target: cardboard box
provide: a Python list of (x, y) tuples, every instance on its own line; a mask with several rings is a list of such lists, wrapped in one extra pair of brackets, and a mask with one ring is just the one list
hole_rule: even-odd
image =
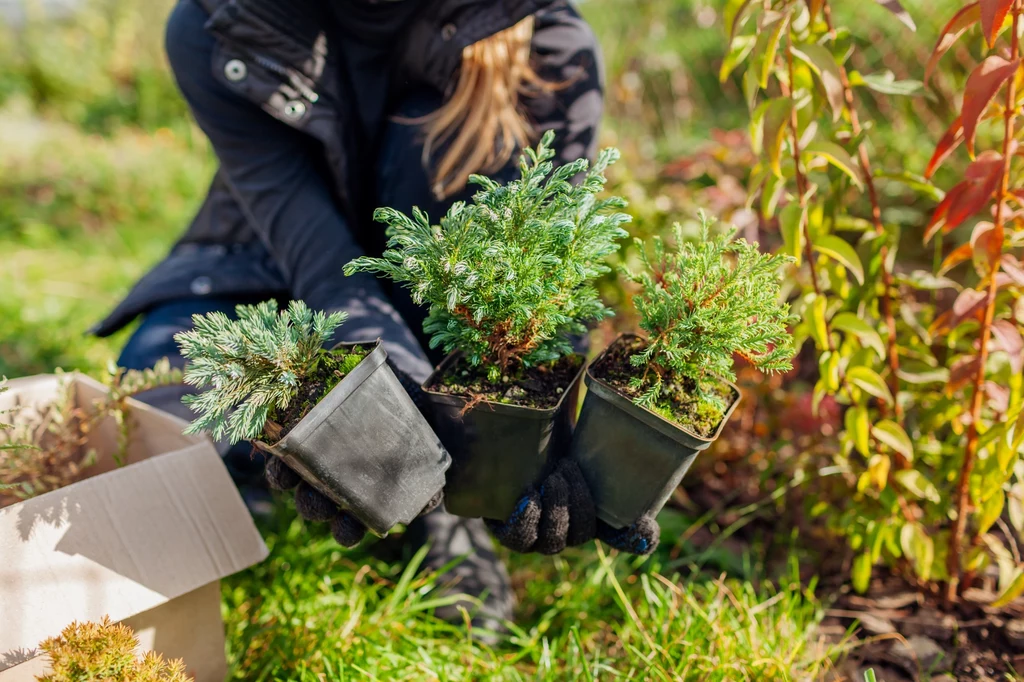
[[(37, 645), (73, 621), (97, 621), (106, 615), (133, 628), (140, 639), (140, 651), (154, 650), (170, 658), (183, 658), (197, 682), (220, 682), (226, 675), (223, 625), (220, 612), (219, 580), (266, 558), (266, 548), (216, 451), (208, 439), (182, 435), (186, 422), (133, 400), (128, 411), (132, 433), (127, 466), (118, 468), (111, 458), (117, 432), (113, 422), (100, 425), (89, 438), (100, 457), (96, 465), (86, 470), (84, 478), (64, 488), (0, 509), (0, 682), (29, 682), (46, 669), (46, 659), (37, 653)], [(41, 405), (51, 401), (59, 387), (57, 376), (39, 376), (9, 381), (10, 390), (0, 395), (0, 411), (19, 405)], [(63, 379), (73, 381), (78, 405), (88, 406), (105, 392), (102, 385), (85, 377), (69, 374)]]

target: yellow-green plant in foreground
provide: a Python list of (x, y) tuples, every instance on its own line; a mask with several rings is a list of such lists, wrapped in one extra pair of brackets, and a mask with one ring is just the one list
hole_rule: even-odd
[(135, 650), (139, 643), (132, 630), (124, 624), (111, 622), (107, 616), (98, 623), (88, 622), (80, 623), (74, 622), (64, 628), (59, 636), (47, 639), (40, 644), (40, 648), (49, 658), (52, 672), (36, 679), (42, 682), (187, 682), (191, 679), (185, 672), (184, 663), (179, 659), (166, 661), (158, 654), (151, 652), (140, 658)]

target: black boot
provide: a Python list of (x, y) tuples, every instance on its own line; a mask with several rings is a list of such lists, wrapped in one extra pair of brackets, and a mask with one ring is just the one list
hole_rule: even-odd
[(471, 601), (438, 608), (434, 614), (448, 622), (461, 623), (463, 619), (459, 606), (468, 610), (473, 626), (487, 632), (474, 633), (480, 641), (490, 644), (497, 640), (492, 633), (504, 632), (504, 622), (512, 619), (515, 600), (507, 570), (495, 551), (494, 543), (482, 520), (457, 517), (446, 512), (442, 507), (420, 518), (410, 525), (406, 535), (414, 546), (431, 543), (424, 565), (435, 570), (460, 557), (464, 559), (440, 577), (444, 595), (468, 595), (479, 599), (482, 603), (479, 607)]

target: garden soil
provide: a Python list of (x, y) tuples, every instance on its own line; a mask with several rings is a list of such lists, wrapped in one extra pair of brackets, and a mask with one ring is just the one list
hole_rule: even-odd
[[(826, 538), (806, 511), (810, 483), (795, 486), (773, 503), (766, 502), (794, 480), (794, 469), (817, 460), (824, 465), (837, 445), (832, 438), (842, 425), (838, 406), (823, 403), (817, 417), (811, 415), (809, 396), (792, 389), (802, 379), (799, 362), (791, 374), (766, 378), (753, 370), (741, 367), (738, 381), (744, 401), (706, 458), (701, 458), (676, 494), (671, 504), (689, 517), (706, 519), (705, 523), (689, 528), (670, 552), (674, 559), (686, 555), (699, 558), (708, 570), (716, 570), (712, 555), (762, 556), (770, 576), (790, 576), (789, 529), (798, 528), (801, 536)], [(828, 608), (820, 633), (837, 643), (844, 642), (849, 653), (828, 680), (862, 682), (866, 669), (873, 669), (880, 682), (1004, 682), (1008, 672), (1024, 673), (1024, 599), (998, 610), (987, 607), (995, 598), (994, 575), (980, 577), (978, 585), (965, 593), (963, 604), (946, 613), (935, 596), (923, 594), (903, 580), (877, 567), (867, 595), (851, 594), (848, 585), (850, 551), (840, 546), (816, 559), (802, 562), (801, 579), (820, 579), (817, 594)], [(846, 639), (854, 626), (852, 642)]]
[(577, 377), (583, 360), (582, 356), (573, 355), (561, 358), (553, 364), (526, 368), (521, 378), (514, 380), (505, 377), (497, 382), (490, 382), (484, 373), (472, 367), (460, 359), (444, 374), (437, 377), (432, 385), (426, 387), (429, 391), (468, 398), (474, 402), (486, 401), (547, 410), (556, 406), (564, 393)]
[[(722, 414), (719, 410), (711, 410), (711, 415), (693, 395), (694, 386), (674, 381), (666, 381), (662, 388), (662, 396), (655, 410), (684, 428), (703, 438), (711, 438), (721, 422)], [(630, 382), (641, 374), (641, 370), (631, 365), (630, 358), (644, 350), (648, 345), (643, 339), (635, 337), (619, 340), (610, 346), (601, 360), (590, 369), (591, 375), (607, 384), (623, 395), (631, 399), (638, 397), (638, 392), (630, 387)], [(712, 393), (720, 400), (722, 405), (728, 405), (736, 398), (728, 384), (719, 383), (712, 386)]]
[[(844, 586), (827, 612), (821, 631), (838, 641), (854, 626), (854, 637), (848, 658), (838, 669), (855, 680), (862, 669), (886, 670), (878, 679), (888, 682), (913, 682), (948, 675), (953, 679), (977, 682), (1003, 682), (1011, 674), (1024, 670), (1024, 604), (1021, 600), (999, 609), (988, 607), (995, 599), (995, 575), (981, 576), (976, 587), (966, 590), (960, 603), (949, 609), (942, 609), (937, 596), (918, 591), (902, 579), (882, 569), (877, 569), (867, 592), (864, 596), (850, 593)], [(839, 583), (843, 576), (834, 576), (834, 582)]]

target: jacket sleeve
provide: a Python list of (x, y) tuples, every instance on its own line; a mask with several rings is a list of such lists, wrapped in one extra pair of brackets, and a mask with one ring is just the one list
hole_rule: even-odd
[(598, 42), (590, 26), (568, 2), (557, 2), (550, 7), (536, 14), (533, 43), (533, 65), (539, 76), (550, 85), (550, 90), (537, 96), (524, 99), (525, 107), (539, 134), (552, 128), (556, 134), (557, 163), (566, 163), (582, 157), (593, 160), (597, 155), (598, 129), (603, 112), (604, 92), (603, 60)]
[(303, 300), (314, 309), (345, 310), (350, 315), (337, 340), (367, 340), (380, 337), (397, 365), (419, 381), (428, 375), (431, 367), (413, 334), (385, 297), (372, 275), (343, 276), (342, 265), (363, 254), (315, 162), (315, 142), (267, 113), (214, 78), (211, 66), (216, 39), (203, 29), (209, 16), (193, 0), (180, 1), (169, 19), (166, 36), (167, 56), (179, 87), (198, 124), (210, 141), (229, 189), (284, 276), (293, 298)]

